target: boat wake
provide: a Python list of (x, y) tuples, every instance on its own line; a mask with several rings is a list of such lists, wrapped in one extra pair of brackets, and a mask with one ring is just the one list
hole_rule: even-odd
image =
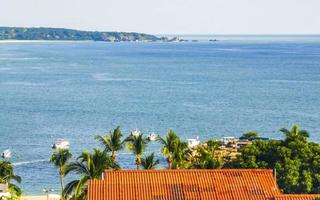
[(49, 160), (43, 159), (42, 160), (38, 160), (28, 161), (19, 162), (13, 163), (14, 166), (18, 166), (31, 164), (38, 163), (46, 162)]

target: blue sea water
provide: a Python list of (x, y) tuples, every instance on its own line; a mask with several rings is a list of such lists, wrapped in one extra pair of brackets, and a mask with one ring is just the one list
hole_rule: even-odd
[[(224, 37), (220, 42), (176, 43), (111, 43), (89, 42), (56, 42), (0, 43), (0, 151), (9, 148), (14, 152), (12, 160), (16, 166), (16, 173), (23, 177), (22, 186), (26, 194), (41, 194), (44, 187), (59, 189), (57, 171), (47, 162), (51, 151), (50, 145), (58, 138), (64, 138), (70, 140), (72, 153), (76, 156), (84, 149), (92, 149), (99, 146), (93, 137), (120, 125), (125, 134), (137, 128), (145, 133), (154, 132), (163, 135), (171, 127), (184, 138), (199, 136), (202, 141), (211, 138), (219, 138), (223, 136), (239, 136), (243, 132), (249, 130), (258, 130), (264, 137), (277, 138), (283, 137), (278, 130), (282, 127), (289, 127), (296, 122), (311, 132), (311, 140), (320, 141), (320, 37), (306, 37), (295, 38), (277, 37), (263, 38), (239, 37), (235, 39)], [(118, 156), (123, 167), (134, 168), (134, 158), (125, 150)], [(147, 150), (159, 152), (159, 145), (151, 144)]]

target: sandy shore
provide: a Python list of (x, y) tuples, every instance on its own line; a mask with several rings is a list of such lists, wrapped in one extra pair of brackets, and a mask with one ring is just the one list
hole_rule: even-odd
[(25, 200), (45, 200), (48, 198), (45, 196), (24, 196), (20, 199)]
[[(20, 199), (23, 200), (47, 200), (47, 196), (24, 196)], [(49, 200), (59, 200), (59, 197), (49, 197)]]

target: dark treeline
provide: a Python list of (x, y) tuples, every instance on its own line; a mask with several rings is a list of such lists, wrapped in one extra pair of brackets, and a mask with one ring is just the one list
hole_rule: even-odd
[(121, 32), (108, 32), (86, 31), (82, 31), (70, 29), (58, 28), (32, 28), (10, 27), (0, 27), (0, 40), (81, 40), (104, 41), (114, 42), (127, 41), (157, 41), (161, 39), (156, 36), (142, 33), (137, 33), (131, 32), (133, 33)]

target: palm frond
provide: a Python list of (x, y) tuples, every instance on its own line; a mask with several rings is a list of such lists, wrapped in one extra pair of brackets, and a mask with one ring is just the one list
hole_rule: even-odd
[(160, 162), (157, 158), (157, 160), (155, 160), (154, 153), (153, 153), (149, 155), (144, 157), (144, 158), (141, 159), (141, 164), (144, 169), (155, 169), (156, 167)]
[(64, 198), (67, 199), (68, 199), (68, 197), (73, 195), (73, 192), (79, 183), (79, 180), (74, 180), (70, 182), (65, 186), (63, 193)]

